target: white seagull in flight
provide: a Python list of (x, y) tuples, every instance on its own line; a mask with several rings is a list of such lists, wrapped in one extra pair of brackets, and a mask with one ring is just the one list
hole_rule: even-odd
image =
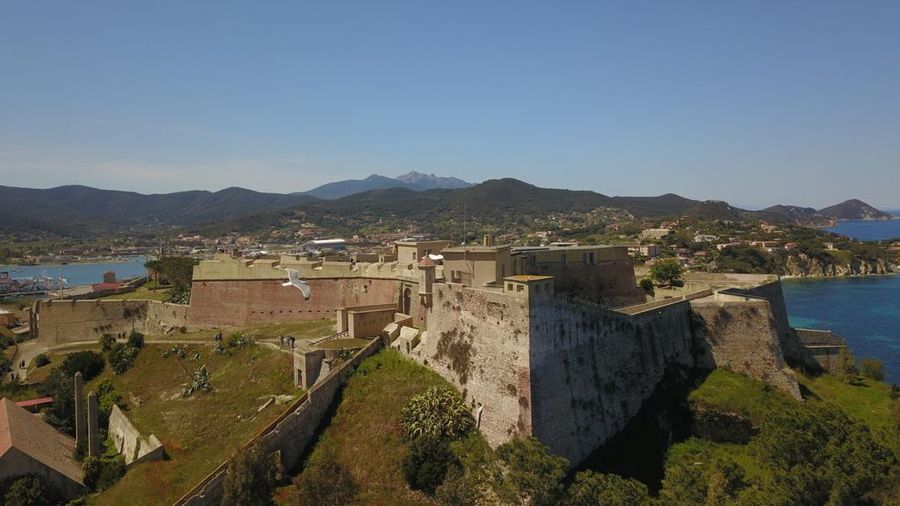
[(288, 274), (288, 282), (283, 283), (282, 286), (285, 287), (293, 286), (300, 290), (305, 299), (308, 300), (311, 293), (311, 286), (305, 281), (300, 279), (298, 271), (290, 268), (285, 268)]

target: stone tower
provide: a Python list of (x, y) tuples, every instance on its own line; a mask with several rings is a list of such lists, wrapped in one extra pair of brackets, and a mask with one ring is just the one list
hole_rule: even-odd
[(98, 423), (98, 399), (96, 393), (92, 391), (88, 395), (87, 431), (88, 456), (93, 457), (99, 457), (100, 453), (100, 441)]
[(74, 379), (74, 395), (75, 415), (76, 447), (85, 450), (87, 442), (86, 437), (86, 418), (84, 410), (83, 383), (83, 378), (81, 372), (76, 372)]

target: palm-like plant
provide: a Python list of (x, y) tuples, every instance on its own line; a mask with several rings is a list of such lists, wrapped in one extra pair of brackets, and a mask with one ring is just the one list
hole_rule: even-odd
[(401, 414), (401, 423), (409, 439), (414, 439), (424, 436), (431, 436), (439, 438), (458, 439), (473, 429), (475, 425), (474, 419), (468, 408), (458, 394), (449, 388), (431, 387), (424, 393), (412, 397), (403, 408)]

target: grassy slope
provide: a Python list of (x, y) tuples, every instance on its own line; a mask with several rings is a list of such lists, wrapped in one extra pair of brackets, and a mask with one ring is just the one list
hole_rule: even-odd
[[(255, 324), (237, 330), (231, 329), (222, 329), (223, 335), (227, 337), (232, 333), (239, 331), (259, 339), (276, 338), (281, 335), (291, 335), (300, 340), (326, 336), (334, 333), (335, 321), (328, 319), (275, 323)], [(184, 333), (178, 332), (166, 335), (159, 334), (147, 335), (146, 340), (150, 342), (157, 340), (188, 340), (211, 341), (218, 329), (201, 329)]]
[(138, 288), (134, 291), (120, 294), (115, 294), (97, 298), (96, 300), (149, 300), (164, 301), (169, 291), (167, 288), (154, 290), (149, 288), (145, 285)]
[[(900, 454), (900, 435), (893, 417), (893, 401), (888, 397), (889, 387), (885, 384), (865, 379), (858, 385), (847, 385), (831, 375), (823, 375), (816, 378), (806, 377), (798, 373), (801, 384), (813, 393), (804, 402), (814, 403), (827, 402), (837, 406), (851, 418), (866, 423), (878, 440)], [(787, 397), (779, 391), (759, 382), (723, 369), (717, 369), (710, 374), (701, 387), (691, 393), (689, 401), (730, 412), (735, 412), (747, 417), (757, 426), (771, 412), (789, 412), (799, 408), (800, 403)], [(747, 445), (716, 443), (691, 437), (686, 441), (673, 445), (669, 450), (667, 463), (684, 462), (699, 465), (704, 465), (726, 456), (738, 461), (750, 477), (757, 477), (764, 473)]]
[[(181, 362), (174, 357), (163, 359), (160, 353), (164, 346), (148, 344), (139, 356), (134, 367), (122, 376), (113, 376), (107, 369), (102, 376), (89, 384), (87, 389), (94, 388), (103, 378), (110, 377), (129, 408), (127, 414), (142, 435), (155, 434), (163, 442), (168, 460), (141, 464), (131, 469), (117, 485), (90, 500), (91, 504), (110, 505), (131, 505), (172, 503), (282, 412), (284, 406), (271, 406), (257, 416), (256, 410), (264, 401), (259, 397), (271, 394), (300, 394), (292, 385), (290, 355), (261, 346), (235, 351), (232, 356), (217, 355), (209, 345), (190, 346), (201, 351), (201, 362), (195, 363), (188, 359)], [(212, 374), (211, 382), (216, 390), (209, 394), (200, 393), (189, 399), (179, 399), (179, 394), (188, 379), (182, 365), (190, 372), (205, 363)]]
[[(359, 502), (363, 504), (394, 505), (429, 503), (427, 496), (408, 490), (400, 464), (409, 446), (403, 441), (399, 418), (401, 410), (409, 398), (435, 385), (450, 386), (439, 375), (392, 350), (385, 350), (363, 362), (347, 383), (335, 416), (316, 445), (309, 465), (314, 465), (317, 455), (330, 449), (335, 451), (339, 460), (352, 474), (360, 487)], [(282, 487), (276, 497), (281, 504), (290, 504), (293, 487)]]

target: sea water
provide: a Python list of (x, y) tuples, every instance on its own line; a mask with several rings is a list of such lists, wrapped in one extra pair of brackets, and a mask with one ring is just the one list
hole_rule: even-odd
[(783, 291), (791, 325), (795, 327), (831, 330), (844, 337), (856, 358), (875, 358), (884, 362), (886, 381), (900, 384), (900, 275), (886, 275), (851, 278), (801, 279), (783, 280)]
[(142, 256), (125, 257), (122, 261), (112, 262), (84, 263), (54, 264), (44, 264), (29, 266), (7, 265), (0, 265), (0, 272), (9, 272), (10, 278), (31, 278), (37, 276), (48, 276), (54, 279), (61, 277), (67, 281), (69, 287), (93, 284), (103, 282), (103, 273), (111, 271), (116, 273), (117, 281), (147, 274), (144, 265), (146, 258)]
[(877, 221), (842, 221), (837, 223), (834, 227), (826, 228), (825, 230), (856, 239), (866, 241), (872, 241), (894, 239), (900, 240), (900, 219), (895, 220)]

